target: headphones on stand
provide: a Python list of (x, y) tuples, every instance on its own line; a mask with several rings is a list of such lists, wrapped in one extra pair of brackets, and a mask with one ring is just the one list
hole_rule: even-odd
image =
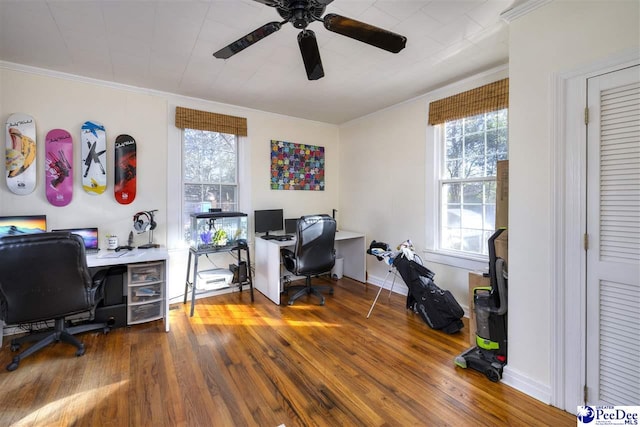
[(152, 213), (158, 210), (153, 210), (151, 211), (142, 211), (135, 214), (133, 218), (134, 228), (138, 233), (142, 233), (156, 229), (157, 224), (154, 219), (154, 214)]
[(142, 211), (135, 214), (133, 218), (134, 225), (134, 229), (139, 233), (149, 232), (149, 242), (146, 244), (138, 246), (138, 248), (143, 249), (156, 248), (160, 245), (153, 243), (153, 230), (156, 228), (157, 224), (154, 219), (154, 212), (157, 212), (157, 210), (153, 210), (149, 211)]

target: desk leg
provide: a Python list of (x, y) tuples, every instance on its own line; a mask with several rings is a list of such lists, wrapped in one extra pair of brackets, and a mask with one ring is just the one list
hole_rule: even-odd
[(249, 250), (247, 247), (246, 251), (247, 255), (247, 276), (249, 280), (250, 291), (251, 299), (252, 304), (254, 301), (253, 285), (253, 281), (251, 271), (251, 263)]

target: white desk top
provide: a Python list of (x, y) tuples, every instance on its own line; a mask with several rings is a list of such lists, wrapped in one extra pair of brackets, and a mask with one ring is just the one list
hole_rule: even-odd
[[(335, 235), (335, 241), (338, 241), (365, 237), (365, 234), (357, 232), (343, 230), (339, 230)], [(291, 246), (296, 243), (296, 239), (295, 234), (292, 234), (294, 237), (290, 240), (281, 241), (274, 239), (267, 240), (260, 237), (256, 237), (256, 240), (263, 240), (269, 243), (275, 244), (282, 247), (287, 246)]]
[(107, 250), (102, 250), (95, 254), (91, 254), (87, 255), (87, 263), (88, 267), (96, 267), (117, 265), (164, 260), (168, 260), (168, 252), (166, 248), (137, 249), (137, 248), (130, 251), (124, 250), (118, 252)]

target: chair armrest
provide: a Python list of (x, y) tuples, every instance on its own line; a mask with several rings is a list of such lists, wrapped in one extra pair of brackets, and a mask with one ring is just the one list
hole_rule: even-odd
[(87, 290), (90, 300), (92, 305), (96, 305), (103, 299), (104, 295), (104, 285), (108, 271), (108, 269), (101, 269), (95, 273), (92, 277), (92, 284), (91, 288)]
[(105, 281), (108, 270), (109, 269), (101, 269), (94, 274), (92, 278), (92, 284), (93, 282), (92, 288), (96, 288), (102, 285), (103, 285), (104, 281)]

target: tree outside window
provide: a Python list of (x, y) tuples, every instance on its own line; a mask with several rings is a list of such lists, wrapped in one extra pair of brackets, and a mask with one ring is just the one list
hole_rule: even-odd
[(216, 132), (187, 129), (183, 130), (183, 219), (184, 237), (186, 241), (190, 241), (190, 213), (207, 212), (211, 209), (218, 208), (224, 211), (238, 211), (238, 136)]
[(497, 161), (508, 159), (508, 109), (495, 111), (452, 121), (445, 122), (443, 136), (443, 161), (440, 180), (441, 202), (439, 247), (444, 250), (462, 252), (480, 255), (488, 255), (487, 241), (494, 231), (495, 223), (496, 179)]

